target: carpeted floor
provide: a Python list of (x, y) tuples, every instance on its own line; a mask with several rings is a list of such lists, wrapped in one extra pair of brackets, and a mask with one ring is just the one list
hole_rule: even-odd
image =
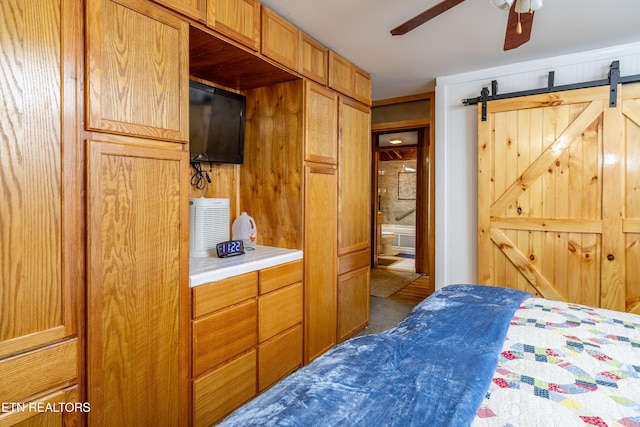
[(390, 296), (422, 275), (403, 271), (380, 269), (375, 268), (371, 270), (371, 295), (375, 297), (386, 298)]
[(370, 321), (368, 326), (357, 334), (360, 336), (382, 332), (394, 326), (408, 315), (415, 305), (409, 303), (385, 299), (371, 296), (370, 301)]

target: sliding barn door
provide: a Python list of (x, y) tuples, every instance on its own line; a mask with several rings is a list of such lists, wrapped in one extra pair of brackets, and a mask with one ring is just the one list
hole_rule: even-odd
[(640, 299), (639, 273), (640, 247), (640, 202), (636, 188), (640, 188), (640, 173), (634, 166), (640, 156), (640, 132), (638, 116), (640, 98), (638, 88), (630, 87), (620, 88), (616, 107), (609, 107), (609, 87), (601, 87), (489, 102), (486, 122), (479, 119), (478, 232), (478, 278), (480, 283), (525, 290), (544, 297), (619, 310), (633, 310)]

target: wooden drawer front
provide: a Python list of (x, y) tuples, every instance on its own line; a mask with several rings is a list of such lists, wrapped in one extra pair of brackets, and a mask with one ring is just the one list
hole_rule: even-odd
[(260, 345), (258, 353), (259, 378), (258, 381), (259, 391), (261, 392), (274, 383), (302, 365), (302, 326), (298, 325)]
[(259, 281), (260, 295), (262, 295), (272, 291), (294, 283), (302, 281), (303, 277), (303, 260), (280, 265), (262, 270), (259, 273)]
[(340, 275), (356, 269), (370, 265), (370, 249), (365, 250), (356, 252), (343, 256), (339, 256), (338, 261), (338, 274)]
[(243, 301), (255, 297), (257, 290), (257, 272), (253, 272), (211, 283), (198, 286), (193, 289), (193, 319)]
[(260, 297), (259, 302), (259, 342), (262, 342), (298, 323), (302, 321), (302, 282), (273, 292), (265, 296)]
[(41, 394), (45, 391), (69, 385), (76, 381), (78, 367), (77, 340), (73, 339), (56, 344), (21, 355), (0, 361), (0, 402), (22, 402), (34, 395)]
[(256, 345), (257, 304), (254, 299), (206, 317), (193, 322), (193, 376), (196, 376), (250, 349)]
[[(80, 421), (81, 411), (50, 411), (38, 412), (34, 410), (21, 410), (17, 406), (13, 412), (5, 412), (0, 414), (0, 426), (80, 426)], [(58, 390), (46, 396), (40, 397), (28, 403), (35, 406), (45, 407), (48, 405), (58, 405), (68, 403), (77, 403), (79, 397), (78, 386), (73, 386), (64, 389)], [(86, 410), (91, 409), (82, 402), (82, 407)], [(8, 409), (13, 409), (10, 404)]]
[(194, 426), (208, 426), (212, 425), (256, 395), (256, 352), (255, 350), (194, 381), (193, 386), (194, 410)]

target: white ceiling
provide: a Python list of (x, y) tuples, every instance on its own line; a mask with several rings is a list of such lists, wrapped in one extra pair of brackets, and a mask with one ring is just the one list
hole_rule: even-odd
[(431, 91), (435, 86), (435, 78), (512, 63), (554, 56), (640, 41), (640, 0), (544, 0), (544, 6), (535, 14), (530, 42), (514, 50), (502, 51), (508, 13), (492, 6), (488, 0), (467, 0), (403, 36), (390, 36), (390, 30), (442, 0), (262, 0), (262, 2), (317, 40), (371, 74), (373, 79), (373, 98), (377, 100)]

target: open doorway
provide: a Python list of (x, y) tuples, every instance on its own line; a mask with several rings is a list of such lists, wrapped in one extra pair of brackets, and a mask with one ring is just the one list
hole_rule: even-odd
[(432, 142), (434, 133), (431, 121), (433, 114), (433, 93), (375, 102), (372, 111), (372, 220), (372, 267), (410, 271), (422, 274), (429, 280), (434, 271), (434, 178), (435, 174), (433, 161), (435, 154)]

